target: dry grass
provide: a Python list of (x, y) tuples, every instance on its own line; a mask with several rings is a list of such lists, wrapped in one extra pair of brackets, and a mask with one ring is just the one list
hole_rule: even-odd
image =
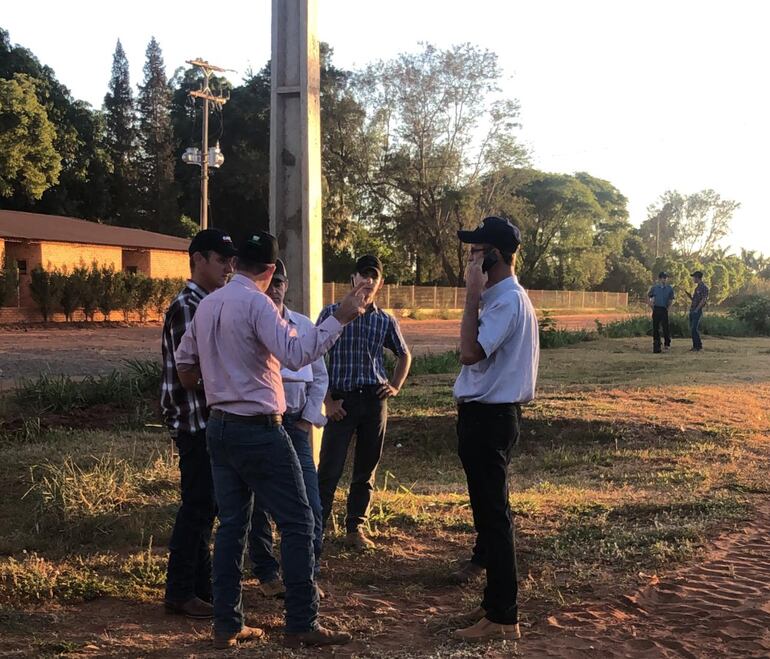
[[(516, 513), (523, 622), (529, 624), (564, 604), (632, 586), (642, 575), (664, 570), (698, 555), (709, 537), (750, 517), (754, 499), (770, 493), (768, 431), (770, 427), (770, 339), (709, 340), (705, 352), (692, 356), (677, 345), (669, 355), (652, 355), (645, 339), (600, 340), (542, 353), (541, 397), (526, 410), (523, 437), (511, 467), (511, 503)], [(1, 509), (0, 552), (0, 628), (19, 639), (18, 619), (39, 609), (113, 595), (144, 605), (150, 617), (162, 595), (166, 544), (175, 509), (177, 471), (164, 433), (59, 430), (4, 445)], [(324, 580), (338, 596), (323, 604), (333, 623), (350, 627), (364, 647), (383, 630), (412, 640), (411, 655), (392, 647), (360, 649), (355, 656), (462, 656), (443, 633), (427, 633), (423, 620), (426, 603), (458, 609), (475, 604), (475, 590), (455, 591), (446, 580), (452, 564), (468, 557), (474, 534), (463, 474), (456, 457), (451, 392), (452, 374), (417, 375), (392, 404), (388, 443), (379, 473), (369, 528), (380, 547), (364, 558), (351, 556), (331, 535), (325, 551)], [(96, 632), (54, 626), (57, 636), (36, 641), (82, 647)], [(248, 585), (247, 603), (270, 628), (280, 626), (280, 611), (267, 608)], [(272, 640), (255, 649), (258, 656), (293, 656), (279, 650)], [(500, 645), (479, 650), (479, 657), (501, 651)], [(200, 653), (202, 640), (196, 646), (176, 656)], [(343, 509), (343, 492), (338, 491), (337, 512)], [(175, 656), (173, 640), (165, 656)]]

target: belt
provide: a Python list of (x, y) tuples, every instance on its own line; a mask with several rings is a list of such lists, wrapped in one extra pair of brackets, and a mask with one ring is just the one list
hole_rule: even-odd
[(230, 413), (215, 409), (211, 409), (210, 418), (223, 421), (247, 424), (251, 425), (270, 426), (277, 426), (282, 425), (283, 419), (281, 414), (241, 415)]
[(332, 389), (331, 394), (333, 399), (339, 399), (349, 395), (376, 393), (379, 388), (384, 385), (380, 384), (374, 384), (370, 385), (364, 385), (348, 390)]

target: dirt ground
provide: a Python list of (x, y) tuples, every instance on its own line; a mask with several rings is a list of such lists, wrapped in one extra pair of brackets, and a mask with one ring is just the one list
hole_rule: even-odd
[[(72, 326), (56, 324), (0, 328), (0, 389), (7, 389), (18, 378), (33, 378), (43, 373), (79, 376), (105, 374), (118, 367), (127, 359), (151, 360), (160, 358), (160, 325), (128, 326), (117, 324), (104, 325), (97, 323)], [(417, 321), (405, 319), (400, 322), (407, 342), (416, 354), (428, 352), (442, 352), (455, 349), (459, 338), (460, 320), (429, 320)], [(586, 314), (554, 317), (558, 326), (571, 329), (595, 329), (595, 318), (604, 323), (625, 317), (629, 314)]]

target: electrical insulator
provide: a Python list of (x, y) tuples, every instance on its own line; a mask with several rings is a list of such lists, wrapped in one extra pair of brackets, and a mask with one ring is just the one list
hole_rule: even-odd
[(220, 167), (224, 161), (224, 157), (220, 149), (218, 144), (214, 147), (210, 147), (208, 151), (208, 163), (209, 167), (216, 168)]
[(201, 152), (199, 148), (195, 147), (190, 147), (186, 149), (181, 158), (184, 163), (194, 165), (201, 166)]

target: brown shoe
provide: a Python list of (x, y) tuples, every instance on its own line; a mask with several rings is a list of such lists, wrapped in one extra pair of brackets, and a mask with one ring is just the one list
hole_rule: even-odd
[(225, 649), (235, 647), (241, 642), (249, 640), (254, 640), (260, 638), (264, 635), (264, 631), (260, 628), (244, 626), (241, 631), (235, 634), (220, 634), (215, 632), (213, 642), (215, 649)]
[(495, 623), (484, 617), (475, 624), (464, 629), (455, 630), (453, 636), (457, 639), (469, 642), (481, 642), (499, 640), (517, 640), (521, 638), (521, 634), (519, 624), (501, 624)]
[(264, 597), (271, 598), (285, 598), (285, 588), (282, 580), (279, 578), (264, 583), (260, 582), (258, 586), (259, 591)]
[(485, 568), (482, 567), (471, 561), (467, 561), (458, 569), (451, 573), (448, 578), (451, 583), (456, 584), (465, 584), (475, 579), (484, 574)]
[(372, 540), (366, 537), (361, 529), (355, 530), (357, 531), (347, 533), (343, 541), (344, 546), (355, 549), (359, 551), (364, 551), (374, 549), (376, 545)]
[(191, 598), (191, 599), (181, 603), (177, 602), (173, 602), (166, 600), (164, 604), (167, 613), (183, 615), (195, 619), (209, 619), (213, 618), (213, 605), (196, 597)]
[(485, 609), (480, 606), (473, 610), (465, 613), (450, 617), (448, 623), (452, 626), (462, 629), (473, 625), (477, 623), (485, 617), (487, 613)]
[(286, 633), (284, 637), (284, 647), (297, 648), (304, 646), (315, 646), (338, 645), (346, 644), (351, 641), (352, 637), (348, 632), (336, 632), (320, 626), (316, 629), (311, 631), (298, 633)]

